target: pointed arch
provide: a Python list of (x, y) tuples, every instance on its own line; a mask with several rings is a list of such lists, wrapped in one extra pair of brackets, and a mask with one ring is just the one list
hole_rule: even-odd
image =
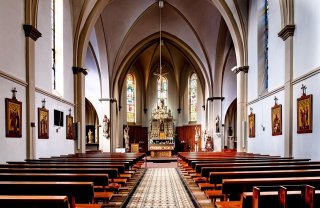
[(189, 84), (188, 88), (189, 94), (189, 121), (192, 122), (196, 122), (197, 120), (197, 104), (198, 98), (197, 87), (198, 78), (196, 73), (194, 71), (189, 78)]
[(134, 123), (136, 120), (136, 83), (135, 78), (132, 73), (128, 73), (126, 78), (127, 88), (126, 98), (127, 100), (127, 122), (130, 123)]

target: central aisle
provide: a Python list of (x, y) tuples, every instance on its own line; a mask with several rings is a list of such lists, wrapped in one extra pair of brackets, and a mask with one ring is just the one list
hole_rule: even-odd
[(180, 178), (176, 169), (174, 168), (149, 168), (146, 172), (141, 181), (130, 200), (126, 207), (137, 207), (135, 208), (144, 207), (155, 208), (159, 207), (174, 208), (193, 208), (194, 206), (185, 188), (183, 183)]

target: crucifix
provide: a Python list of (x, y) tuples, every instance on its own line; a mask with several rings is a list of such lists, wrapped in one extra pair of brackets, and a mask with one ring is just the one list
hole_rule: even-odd
[(302, 84), (302, 87), (301, 88), (303, 92), (303, 95), (306, 95), (306, 91), (307, 87), (306, 86)]
[(42, 108), (46, 108), (45, 107), (46, 100), (44, 99), (40, 102), (42, 102)]
[(275, 95), (274, 102), (275, 100), (275, 105), (278, 105), (278, 99)]
[(11, 91), (12, 93), (12, 99), (16, 100), (16, 95), (17, 91), (15, 87), (14, 88), (13, 87)]

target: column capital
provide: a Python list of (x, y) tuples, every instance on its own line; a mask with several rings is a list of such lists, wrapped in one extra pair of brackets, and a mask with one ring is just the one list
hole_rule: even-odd
[(238, 74), (240, 72), (248, 73), (249, 67), (250, 66), (242, 66), (240, 67), (235, 67), (231, 70), (236, 74)]
[(40, 37), (43, 35), (32, 25), (28, 25), (24, 24), (23, 27), (25, 34), (26, 37), (29, 37), (35, 41)]
[(278, 33), (278, 37), (281, 37), (283, 40), (284, 41), (289, 37), (294, 35), (295, 27), (295, 25), (287, 25)]
[(88, 73), (86, 69), (79, 67), (72, 67), (73, 73), (74, 75), (75, 73), (75, 75), (79, 73), (83, 73), (85, 75), (89, 74)]

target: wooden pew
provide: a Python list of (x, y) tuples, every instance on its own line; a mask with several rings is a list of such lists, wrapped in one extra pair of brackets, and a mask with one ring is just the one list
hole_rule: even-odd
[(281, 163), (279, 162), (286, 163), (298, 163), (298, 162), (302, 163), (306, 163), (311, 162), (310, 159), (284, 159), (278, 158), (280, 159), (275, 159), (267, 160), (269, 159), (259, 160), (234, 160), (214, 160), (196, 161), (191, 161), (191, 167), (194, 169), (200, 169), (196, 171), (200, 173), (201, 167), (209, 167), (213, 165), (217, 165), (219, 164), (221, 165), (226, 164), (230, 164), (232, 163), (237, 164), (262, 163), (269, 163), (267, 162), (274, 163)]
[(68, 196), (72, 208), (76, 207), (75, 203), (92, 203), (94, 198), (93, 183), (91, 182), (47, 182), (27, 181), (29, 182), (22, 181), (16, 182), (18, 181), (0, 181), (0, 195), (47, 195), (52, 196), (57, 195)]
[(312, 169), (320, 169), (320, 164), (307, 164), (303, 165), (298, 164), (298, 165), (293, 164), (291, 165), (285, 165), (277, 166), (279, 165), (260, 166), (240, 166), (220, 167), (203, 167), (201, 171), (201, 175), (208, 178), (211, 171), (212, 172), (218, 172), (237, 171), (255, 171), (274, 170), (293, 170)]
[(103, 167), (110, 165), (123, 165), (125, 166), (125, 170), (129, 170), (131, 166), (130, 163), (131, 162), (120, 162), (114, 161), (96, 162), (78, 161), (52, 161), (34, 160), (29, 160), (27, 161), (9, 161), (6, 163), (11, 164), (67, 164), (65, 165), (72, 164), (80, 164), (93, 165), (97, 165)]
[(118, 177), (118, 170), (115, 168), (0, 168), (0, 173), (70, 173), (89, 174), (108, 174), (109, 178), (113, 179)]
[(0, 207), (9, 208), (61, 208), (69, 208), (68, 196), (29, 196), (9, 195), (0, 195)]
[[(254, 187), (252, 192), (243, 192), (241, 203), (242, 203), (242, 208), (261, 208), (278, 207), (279, 205), (280, 198), (282, 196), (281, 203), (286, 203), (288, 207), (306, 207), (310, 206), (310, 204), (314, 203), (314, 207), (320, 207), (320, 190), (314, 191), (314, 188), (308, 185), (298, 185), (294, 186), (262, 186)], [(306, 197), (311, 195), (307, 194), (306, 195), (306, 191), (312, 190), (312, 195), (314, 196), (313, 200), (309, 200), (313, 197)]]
[(270, 178), (257, 178), (229, 179), (223, 179), (222, 186), (222, 193), (225, 194), (229, 194), (231, 200), (235, 200), (240, 199), (240, 194), (244, 193), (242, 192), (247, 192), (252, 190), (254, 186), (262, 186), (279, 185), (277, 186), (284, 185), (295, 185), (308, 184), (315, 187), (316, 189), (320, 189), (320, 177), (318, 176), (316, 177), (292, 177)]
[(257, 161), (243, 162), (234, 162), (216, 163), (200, 163), (195, 165), (195, 169), (197, 173), (201, 173), (201, 169), (205, 167), (223, 167), (242, 166), (261, 166), (280, 165), (305, 165), (316, 164), (320, 164), (320, 161), (312, 161), (314, 162), (307, 161), (303, 161), (292, 160), (288, 161), (261, 161), (255, 162)]
[(108, 175), (106, 174), (74, 174), (52, 173), (31, 173), (33, 174), (27, 173), (0, 173), (0, 181), (46, 181), (55, 182), (53, 181), (62, 182), (64, 181), (67, 182), (71, 181), (76, 182), (93, 182), (95, 186), (100, 186), (104, 187), (108, 186), (109, 182), (108, 181)]
[(239, 171), (219, 172), (210, 172), (210, 178), (209, 182), (213, 184), (218, 184), (222, 183), (223, 179), (227, 179), (248, 178), (266, 178), (287, 177), (299, 177), (316, 176), (320, 176), (320, 169), (304, 169), (300, 170), (279, 170), (259, 171)]
[(0, 168), (115, 168), (117, 169), (119, 174), (120, 174), (124, 173), (125, 169), (125, 165), (121, 164), (103, 165), (103, 166), (95, 164), (0, 164)]

